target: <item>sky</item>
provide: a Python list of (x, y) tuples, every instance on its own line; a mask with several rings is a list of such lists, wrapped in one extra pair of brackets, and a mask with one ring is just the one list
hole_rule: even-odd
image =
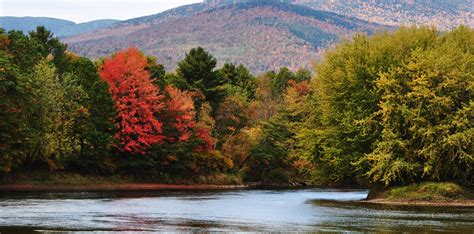
[(121, 20), (154, 14), (183, 5), (201, 2), (203, 0), (0, 0), (0, 16), (36, 16), (57, 18), (69, 20), (79, 23), (100, 19), (117, 19)]

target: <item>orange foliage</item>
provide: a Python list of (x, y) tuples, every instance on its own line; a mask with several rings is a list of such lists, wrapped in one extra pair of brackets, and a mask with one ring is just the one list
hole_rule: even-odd
[(194, 129), (196, 125), (195, 116), (194, 103), (191, 94), (185, 91), (181, 91), (169, 85), (165, 89), (169, 97), (166, 101), (166, 109), (164, 113), (164, 116), (172, 129), (169, 134), (175, 133), (174, 136), (170, 135), (167, 136), (167, 140), (171, 142), (182, 141), (188, 141), (192, 134), (192, 129)]
[(289, 80), (288, 83), (289, 87), (294, 88), (299, 95), (303, 96), (309, 94), (310, 90), (309, 83), (308, 81), (297, 82), (293, 80)]

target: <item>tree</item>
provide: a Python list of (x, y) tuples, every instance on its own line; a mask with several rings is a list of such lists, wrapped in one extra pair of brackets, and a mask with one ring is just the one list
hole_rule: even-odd
[(273, 96), (277, 98), (278, 99), (282, 99), (285, 91), (288, 86), (288, 82), (291, 80), (298, 82), (300, 82), (310, 80), (311, 76), (311, 72), (307, 70), (302, 69), (298, 70), (296, 74), (291, 71), (287, 68), (285, 67), (281, 67), (278, 72), (271, 71), (266, 74), (270, 79), (271, 80), (271, 84)]
[(280, 100), (273, 95), (272, 82), (270, 77), (269, 78), (268, 74), (258, 77), (257, 82), (256, 98), (257, 102), (257, 109), (258, 111), (256, 121), (265, 121), (271, 118), (275, 114), (277, 113), (280, 102)]
[(41, 45), (37, 41), (33, 40), (28, 36), (23, 34), (23, 32), (19, 31), (9, 31), (6, 38), (4, 40), (3, 48), (7, 53), (11, 55), (11, 63), (18, 67), (18, 73), (31, 73), (35, 65), (41, 60), (45, 58), (41, 53)]
[(302, 129), (297, 135), (301, 149), (313, 162), (320, 179), (325, 183), (355, 183), (368, 178), (374, 183), (382, 183), (386, 185), (403, 184), (425, 180), (454, 180), (465, 183), (472, 183), (472, 129), (471, 101), (472, 97), (472, 68), (472, 45), (472, 32), (465, 29), (442, 35), (434, 29), (425, 27), (400, 28), (394, 33), (379, 33), (373, 36), (358, 35), (352, 41), (343, 43), (327, 53), (324, 60), (316, 67), (316, 76), (311, 85), (314, 94), (307, 100), (306, 107), (308, 113)]
[(165, 87), (169, 82), (167, 82), (166, 75), (166, 71), (164, 65), (157, 63), (157, 58), (152, 56), (147, 56), (147, 64), (146, 70), (150, 73), (150, 77), (154, 85), (160, 88), (160, 89), (164, 89)]
[(45, 163), (50, 170), (62, 169), (67, 158), (80, 151), (79, 133), (74, 131), (79, 121), (88, 115), (87, 110), (79, 101), (85, 94), (81, 86), (77, 84), (72, 75), (66, 73), (61, 79), (55, 68), (47, 59), (41, 61), (35, 66), (32, 74), (28, 75), (22, 76), (21, 87), (23, 93), (28, 95), (28, 100), (23, 109), (29, 118), (26, 124), (29, 134), (27, 143), (31, 146), (29, 154), (30, 156), (29, 161), (35, 163)]
[(202, 48), (198, 47), (190, 50), (182, 61), (178, 63), (177, 76), (184, 80), (186, 83), (186, 89), (195, 92), (201, 92), (204, 96), (204, 100), (195, 99), (195, 104), (197, 112), (199, 112), (203, 102), (208, 102), (211, 104), (213, 116), (217, 112), (219, 105), (223, 100), (226, 94), (225, 88), (224, 84), (228, 83), (226, 79), (218, 74), (218, 73), (215, 69), (217, 62), (215, 58)]
[(107, 82), (101, 79), (96, 66), (89, 59), (82, 57), (78, 57), (71, 54), (69, 60), (67, 69), (67, 73), (71, 73), (77, 82), (83, 89), (86, 94), (80, 97), (80, 102), (87, 110), (88, 116), (78, 123), (75, 130), (80, 137), (81, 148), (80, 153), (70, 160), (71, 166), (82, 170), (97, 172), (104, 172), (112, 169), (105, 166), (105, 161), (108, 160), (111, 150), (112, 139), (115, 131), (113, 120), (116, 114), (115, 104), (109, 91), (109, 86)]
[[(46, 60), (51, 53), (48, 46), (66, 48), (57, 39), (53, 39), (51, 33), (40, 26), (35, 32), (31, 32), (31, 36), (27, 36), (18, 31), (10, 31), (7, 35), (0, 29), (1, 47), (1, 63), (6, 66), (1, 71), (2, 101), (2, 108), (5, 112), (2, 122), (8, 125), (2, 135), (7, 148), (14, 147), (5, 151), (6, 162), (3, 166), (4, 171), (8, 171), (26, 161), (31, 162), (45, 163), (51, 169), (63, 167), (62, 161), (79, 149), (76, 143), (76, 136), (72, 129), (76, 126), (75, 122), (87, 114), (77, 100), (77, 96), (82, 96), (83, 92), (80, 85), (75, 84), (70, 74), (65, 74), (63, 78), (58, 77), (57, 69), (51, 65), (51, 58), (54, 62), (56, 58), (52, 56)], [(64, 56), (64, 51), (58, 53), (57, 58)]]
[[(213, 148), (214, 142), (210, 134), (210, 130), (202, 121), (209, 117), (202, 116), (200, 122), (198, 122), (195, 112), (192, 93), (180, 90), (170, 85), (165, 87), (164, 100), (165, 105), (158, 117), (163, 127), (164, 143), (161, 145), (155, 145), (152, 149), (147, 160), (138, 165), (140, 170), (150, 167), (149, 172), (155, 172), (166, 173), (171, 176), (191, 176), (200, 171), (198, 168), (199, 160), (204, 160)], [(207, 114), (205, 108), (201, 113), (201, 115)], [(204, 103), (203, 107), (207, 106)]]
[(153, 145), (158, 143), (162, 143), (164, 138), (162, 134), (162, 124), (155, 117), (164, 109), (163, 95), (159, 95), (159, 89), (151, 83), (150, 74), (146, 69), (148, 64), (146, 57), (135, 48), (131, 48), (126, 50), (119, 52), (104, 61), (100, 72), (101, 78), (109, 83), (111, 93), (116, 105), (118, 114), (115, 119), (117, 125), (119, 129), (115, 136), (120, 150), (134, 154), (142, 154)]
[(245, 162), (244, 172), (247, 181), (280, 182), (288, 182), (292, 180), (295, 171), (292, 168), (293, 160), (288, 155), (294, 145), (291, 143), (292, 133), (288, 126), (288, 122), (283, 115), (276, 115), (263, 124), (262, 134), (258, 144), (254, 148), (250, 150), (249, 155)]
[(26, 137), (22, 127), (23, 116), (20, 105), (23, 98), (22, 94), (18, 88), (18, 77), (20, 72), (17, 65), (13, 62), (15, 55), (10, 53), (9, 49), (11, 41), (4, 31), (0, 29), (0, 112), (0, 153), (0, 172), (10, 172), (14, 167), (19, 165), (23, 161), (26, 156), (25, 150), (23, 146)]
[(403, 183), (410, 183), (426, 179), (437, 181), (455, 180), (467, 184), (473, 184), (473, 168), (474, 162), (473, 151), (474, 125), (473, 121), (474, 117), (473, 108), (474, 88), (474, 56), (472, 43), (470, 48), (462, 48), (474, 40), (474, 31), (461, 28), (433, 39), (435, 46), (426, 48), (420, 47), (412, 51), (404, 64), (382, 74), (376, 82), (377, 88), (382, 95), (380, 103), (380, 111), (376, 114), (381, 118), (383, 129), (381, 138), (375, 145), (374, 151), (363, 158), (370, 164), (370, 169), (366, 174), (374, 181), (380, 181), (386, 184)]
[(221, 69), (219, 69), (219, 74), (224, 77), (228, 81), (229, 81), (232, 86), (228, 88), (228, 92), (232, 95), (241, 95), (247, 98), (247, 100), (254, 100), (256, 96), (256, 88), (257, 84), (256, 79), (244, 65), (237, 66), (231, 63), (225, 63)]
[(66, 71), (68, 64), (68, 60), (69, 58), (66, 53), (67, 45), (61, 43), (58, 38), (54, 37), (54, 34), (49, 31), (43, 26), (38, 26), (36, 30), (29, 33), (31, 40), (33, 40), (40, 46), (39, 51), (42, 57), (46, 57), (51, 54), (52, 58), (52, 61), (56, 68), (58, 72), (61, 76)]
[(168, 142), (172, 143), (176, 142), (189, 141), (192, 135), (192, 132), (196, 126), (195, 113), (192, 97), (188, 92), (181, 91), (173, 87), (168, 85), (165, 89), (167, 97), (165, 101), (165, 107), (162, 114), (160, 119), (164, 126), (164, 130), (163, 132)]

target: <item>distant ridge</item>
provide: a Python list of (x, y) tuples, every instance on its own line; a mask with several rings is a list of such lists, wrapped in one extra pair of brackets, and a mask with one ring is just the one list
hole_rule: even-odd
[(212, 6), (225, 5), (233, 4), (246, 3), (258, 2), (265, 3), (277, 2), (278, 3), (292, 3), (295, 1), (293, 0), (205, 0), (204, 3), (205, 3)]
[(0, 27), (6, 29), (7, 31), (12, 30), (18, 30), (27, 33), (27, 32), (35, 30), (37, 26), (45, 26), (49, 30), (53, 32), (56, 36), (61, 37), (68, 36), (72, 36), (87, 32), (93, 31), (107, 27), (108, 27), (120, 21), (118, 20), (108, 19), (98, 20), (82, 23), (77, 24), (71, 21), (61, 19), (45, 17), (18, 17), (0, 16)]

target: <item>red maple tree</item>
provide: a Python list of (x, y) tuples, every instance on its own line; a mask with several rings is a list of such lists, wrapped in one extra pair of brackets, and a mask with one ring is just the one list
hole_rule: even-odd
[(147, 64), (147, 58), (135, 48), (130, 48), (119, 52), (104, 61), (100, 74), (102, 79), (108, 82), (113, 99), (116, 103), (118, 114), (115, 120), (119, 129), (114, 137), (118, 144), (120, 150), (134, 154), (144, 154), (147, 149), (154, 144), (163, 142), (164, 137), (162, 134), (162, 124), (155, 116), (164, 109), (163, 96), (159, 94), (158, 87), (154, 86), (150, 78), (150, 73), (146, 70)]

